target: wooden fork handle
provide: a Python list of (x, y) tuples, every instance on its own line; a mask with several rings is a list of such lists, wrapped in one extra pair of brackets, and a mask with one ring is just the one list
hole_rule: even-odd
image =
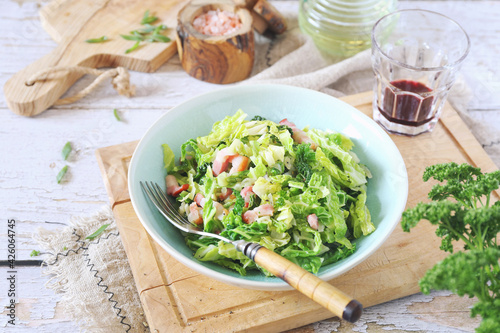
[(337, 316), (349, 322), (354, 322), (358, 320), (362, 314), (363, 308), (361, 304), (327, 282), (322, 280), (316, 276), (302, 268), (276, 253), (264, 247), (260, 247), (252, 251), (253, 259), (256, 263), (284, 281), (314, 301), (325, 307)]

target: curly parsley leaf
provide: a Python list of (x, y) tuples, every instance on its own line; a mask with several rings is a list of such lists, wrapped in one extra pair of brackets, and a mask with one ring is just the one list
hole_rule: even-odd
[[(424, 181), (434, 179), (442, 183), (434, 185), (429, 194), (430, 203), (419, 203), (413, 208), (404, 211), (401, 223), (404, 231), (408, 232), (424, 219), (437, 226), (436, 235), (442, 238), (440, 249), (453, 253), (432, 267), (420, 281), (421, 292), (429, 293), (431, 289), (449, 290), (460, 296), (476, 297), (477, 301), (470, 312), (472, 316), (481, 315), (482, 321), (476, 332), (500, 332), (500, 270), (500, 249), (497, 236), (500, 232), (500, 201), (490, 204), (491, 194), (500, 187), (500, 170), (483, 174), (480, 169), (467, 164), (458, 165), (454, 162), (427, 167), (423, 176)], [(463, 241), (464, 251), (453, 252), (454, 241)]]

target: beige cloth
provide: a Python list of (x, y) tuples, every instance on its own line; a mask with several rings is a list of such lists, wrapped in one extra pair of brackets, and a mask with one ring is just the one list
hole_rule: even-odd
[[(41, 229), (34, 237), (39, 244), (44, 254), (43, 274), (50, 276), (47, 287), (62, 294), (61, 307), (84, 331), (95, 333), (130, 332), (148, 332), (146, 321), (127, 258), (110, 208), (106, 206), (91, 216), (71, 218), (68, 226), (62, 230), (50, 231)], [(110, 224), (100, 235), (92, 240), (85, 239), (106, 224)]]
[[(91, 332), (139, 332), (146, 331), (145, 320), (128, 262), (115, 224), (110, 209), (106, 208), (92, 216), (73, 219), (70, 227), (60, 232), (49, 232), (41, 230), (36, 237), (44, 251), (52, 253), (45, 258), (44, 272), (53, 276), (47, 287), (63, 293), (61, 305), (84, 330)], [(242, 84), (253, 84), (265, 82), (286, 84), (314, 89), (336, 96), (351, 94), (372, 89), (373, 81), (369, 51), (363, 52), (347, 60), (336, 62), (321, 55), (310, 39), (300, 33), (294, 13), (285, 13), (289, 18), (289, 30), (283, 35), (277, 37), (272, 41), (261, 36), (257, 38), (256, 61), (253, 76)], [(450, 100), (460, 112), (478, 138), (485, 146), (491, 142), (500, 142), (499, 131), (493, 127), (484, 126), (473, 116), (467, 114), (466, 109), (470, 93), (463, 80), (459, 80), (450, 95)], [(107, 222), (111, 224), (100, 237), (91, 242), (84, 238)], [(489, 146), (491, 156), (495, 158), (495, 162), (500, 166), (500, 144)]]

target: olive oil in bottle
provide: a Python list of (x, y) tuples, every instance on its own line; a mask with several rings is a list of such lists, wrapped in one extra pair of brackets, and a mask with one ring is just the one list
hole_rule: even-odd
[(326, 54), (340, 58), (345, 58), (350, 57), (361, 51), (371, 47), (371, 30), (376, 21), (386, 14), (396, 10), (397, 4), (397, 0), (300, 0), (299, 15), (299, 25), (302, 31), (312, 37), (317, 47)]

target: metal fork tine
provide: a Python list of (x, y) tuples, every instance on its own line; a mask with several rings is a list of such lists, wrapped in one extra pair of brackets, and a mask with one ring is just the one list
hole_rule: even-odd
[(163, 190), (155, 183), (151, 182), (151, 184), (147, 184), (150, 191), (154, 194), (155, 198), (160, 204), (161, 208), (165, 214), (168, 214), (168, 218), (173, 222), (179, 224), (190, 225), (189, 221), (188, 221), (181, 217), (174, 205), (168, 199), (163, 192)]
[(156, 197), (154, 196), (149, 187), (149, 184), (141, 182), (140, 183), (140, 184), (143, 190), (158, 210), (163, 214), (163, 210), (162, 208), (157, 201)]
[(175, 222), (176, 218), (176, 214), (174, 213), (170, 210), (162, 203), (158, 197), (156, 192), (147, 181), (144, 187), (143, 185), (143, 187), (153, 203), (164, 217), (171, 222)]
[(153, 190), (159, 199), (163, 204), (165, 208), (170, 214), (175, 222), (180, 223), (179, 216), (176, 209), (170, 202), (170, 201), (163, 192), (163, 191), (159, 185), (155, 183), (151, 182), (151, 186), (153, 187)]
[[(168, 208), (170, 211), (177, 212), (177, 209), (166, 196), (161, 189), (158, 184), (154, 183), (153, 184), (157, 191), (159, 195), (159, 196), (163, 202)], [(178, 223), (185, 224), (191, 224), (189, 221), (182, 216), (176, 212), (175, 217), (175, 218)]]
[(177, 208), (174, 205), (168, 198), (159, 185), (153, 182), (144, 181), (146, 182), (139, 181), (143, 191), (158, 210), (171, 224), (185, 232), (192, 233), (203, 236), (213, 237), (221, 240), (227, 243), (233, 243), (232, 241), (220, 235), (199, 230), (197, 226), (190, 222), (178, 212)]
[(161, 197), (156, 190), (154, 186), (154, 183), (151, 182), (151, 183), (146, 182), (146, 185), (150, 193), (154, 196), (155, 200), (161, 207), (165, 212), (168, 211), (168, 210), (165, 203), (163, 201)]

